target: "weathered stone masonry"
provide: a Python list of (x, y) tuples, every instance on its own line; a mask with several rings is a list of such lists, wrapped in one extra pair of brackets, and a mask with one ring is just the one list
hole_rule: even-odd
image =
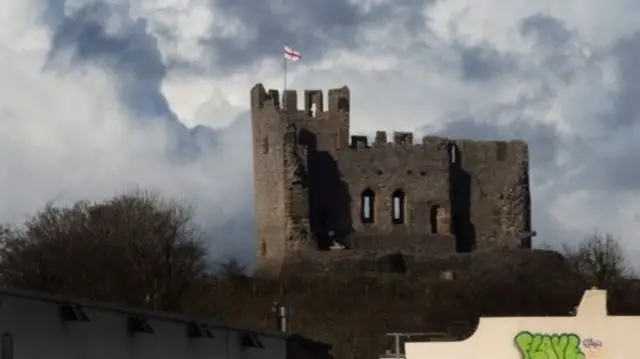
[(530, 231), (530, 200), (528, 170), (528, 146), (522, 141), (474, 141), (427, 136), (416, 144), (412, 133), (394, 132), (390, 143), (385, 132), (377, 132), (374, 143), (369, 144), (366, 137), (349, 135), (350, 94), (347, 87), (328, 91), (328, 109), (324, 109), (323, 91), (310, 90), (304, 91), (304, 107), (298, 108), (296, 91), (284, 91), (284, 107), (280, 103), (280, 94), (275, 90), (266, 91), (259, 83), (251, 91), (257, 236), (259, 271), (276, 276), (290, 259), (323, 255), (335, 240), (345, 245), (348, 251), (401, 252), (414, 255), (427, 256), (501, 247), (531, 247), (529, 242), (520, 243), (516, 240), (522, 234)]

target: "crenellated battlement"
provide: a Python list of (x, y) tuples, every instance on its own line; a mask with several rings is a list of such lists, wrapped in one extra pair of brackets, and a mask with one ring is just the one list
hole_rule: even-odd
[(296, 113), (303, 112), (306, 116), (313, 117), (321, 117), (320, 114), (325, 113), (349, 113), (350, 109), (350, 94), (349, 89), (345, 86), (338, 88), (328, 90), (327, 94), (328, 102), (325, 108), (324, 93), (320, 90), (305, 90), (303, 93), (303, 108), (298, 107), (298, 91), (294, 90), (285, 90), (281, 98), (280, 91), (274, 89), (266, 90), (262, 84), (256, 84), (251, 91), (251, 106), (253, 110), (271, 109), (279, 112)]
[(446, 145), (452, 142), (453, 140), (447, 138), (434, 136), (423, 136), (420, 143), (414, 143), (415, 134), (411, 132), (396, 131), (392, 132), (392, 142), (388, 141), (388, 135), (386, 131), (376, 131), (376, 134), (373, 143), (370, 144), (368, 139), (366, 136), (358, 135), (351, 136), (349, 149), (356, 149), (383, 148), (394, 148), (399, 147), (407, 149), (420, 149), (427, 146), (438, 145)]
[(505, 160), (513, 154), (517, 154), (524, 159), (528, 159), (528, 150), (527, 145), (523, 140), (501, 141), (482, 141), (463, 139), (459, 139), (427, 135), (422, 137), (422, 140), (418, 143), (413, 140), (419, 136), (411, 132), (407, 132), (395, 131), (391, 133), (391, 141), (389, 141), (388, 133), (384, 131), (376, 131), (375, 138), (371, 144), (367, 136), (359, 135), (350, 135), (349, 150), (353, 150), (384, 149), (393, 150), (401, 148), (407, 150), (445, 149), (450, 152), (453, 146), (458, 153), (470, 150), (475, 153), (483, 152), (486, 153), (485, 158), (489, 159), (493, 158), (499, 162)]

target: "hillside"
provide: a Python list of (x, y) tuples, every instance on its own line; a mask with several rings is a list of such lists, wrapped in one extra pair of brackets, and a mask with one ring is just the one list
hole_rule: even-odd
[[(454, 281), (421, 275), (419, 270), (404, 274), (366, 273), (319, 275), (289, 275), (278, 280), (265, 280), (243, 277), (215, 281), (204, 288), (199, 301), (190, 306), (189, 312), (217, 316), (231, 321), (254, 326), (276, 325), (269, 310), (275, 301), (281, 302), (292, 309), (291, 326), (292, 330), (311, 338), (333, 344), (335, 358), (358, 359), (374, 359), (387, 348), (387, 340), (384, 334), (388, 332), (412, 332), (445, 331), (452, 324), (463, 322), (452, 335), (462, 337), (470, 335), (479, 316), (547, 315), (568, 315), (577, 304), (587, 283), (569, 270), (562, 256), (552, 251), (500, 252), (450, 258), (448, 265), (456, 267)], [(614, 313), (628, 312), (640, 309), (633, 298), (638, 291), (632, 283), (624, 282), (611, 290), (610, 310)]]

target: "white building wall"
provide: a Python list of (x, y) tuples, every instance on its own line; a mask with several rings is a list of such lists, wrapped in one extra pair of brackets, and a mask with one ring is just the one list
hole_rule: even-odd
[(640, 331), (640, 316), (608, 316), (606, 309), (606, 291), (598, 290), (590, 290), (585, 293), (575, 316), (565, 317), (519, 317), (481, 318), (476, 332), (466, 340), (450, 342), (410, 342), (405, 344), (405, 353), (407, 359), (547, 359), (637, 359), (638, 355), (635, 349), (635, 339)]
[[(84, 311), (91, 320), (87, 322), (76, 321), (72, 322), (62, 320), (59, 303), (52, 301), (4, 294), (0, 293), (0, 335), (10, 334), (13, 342), (13, 357), (1, 357), (0, 359), (38, 359), (42, 358), (87, 359), (193, 359), (201, 358), (214, 359), (286, 359), (286, 338), (278, 333), (255, 333), (265, 348), (242, 348), (241, 337), (248, 332), (242, 329), (227, 328), (218, 323), (213, 323), (210, 328), (214, 338), (190, 338), (187, 334), (187, 321), (173, 316), (147, 316), (149, 325), (153, 328), (154, 333), (131, 333), (127, 328), (128, 314), (125, 310), (110, 310), (87, 306), (83, 306)], [(6, 340), (0, 340), (0, 346), (8, 344)]]

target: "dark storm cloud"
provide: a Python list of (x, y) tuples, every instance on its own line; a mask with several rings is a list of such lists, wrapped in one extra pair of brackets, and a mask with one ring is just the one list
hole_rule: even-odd
[[(166, 150), (168, 166), (176, 165), (175, 170), (179, 172), (180, 166), (190, 161), (204, 160), (201, 164), (206, 164), (207, 156), (237, 156), (246, 153), (251, 146), (251, 133), (247, 113), (243, 114), (225, 129), (215, 130), (202, 125), (189, 129), (179, 121), (161, 91), (161, 85), (167, 73), (167, 68), (161, 56), (156, 37), (148, 32), (146, 19), (131, 19), (125, 10), (106, 3), (96, 3), (85, 6), (70, 14), (64, 12), (65, 0), (49, 0), (43, 21), (52, 29), (54, 34), (46, 70), (59, 71), (57, 61), (66, 53), (72, 52), (71, 69), (80, 68), (85, 64), (98, 65), (114, 76), (121, 101), (132, 111), (132, 126), (145, 126), (144, 119), (160, 119), (157, 123), (167, 126), (170, 142)], [(253, 220), (253, 198), (251, 177), (237, 179), (247, 190), (228, 206), (234, 208), (236, 216), (222, 223), (206, 221), (201, 229), (213, 255), (226, 251), (245, 260), (252, 259), (254, 231)], [(220, 203), (196, 202), (202, 217), (214, 220), (225, 218), (219, 207)], [(106, 24), (110, 17), (120, 18), (120, 29), (107, 31)], [(216, 182), (216, 174), (224, 169), (211, 168), (211, 180)]]
[(637, 123), (640, 118), (640, 85), (640, 71), (638, 71), (638, 64), (640, 64), (640, 31), (632, 35), (619, 40), (613, 48), (613, 54), (617, 57), (622, 82), (620, 92), (617, 101), (616, 111), (610, 117), (605, 119), (611, 127), (626, 127)]
[(278, 2), (270, 1), (238, 0), (219, 0), (211, 7), (213, 11), (229, 19), (237, 19), (254, 35), (247, 39), (225, 38), (213, 33), (210, 39), (202, 39), (215, 53), (215, 67), (223, 71), (233, 71), (260, 61), (266, 58), (277, 58), (282, 56), (282, 47), (286, 44), (301, 51), (306, 61), (322, 60), (326, 50), (346, 47), (357, 48), (359, 32), (364, 26), (380, 24), (401, 18), (407, 29), (413, 33), (424, 31), (425, 25), (419, 10), (423, 7), (433, 2), (433, 0), (396, 0), (374, 5), (367, 11), (347, 0), (283, 0)]
[(517, 69), (517, 65), (515, 59), (508, 55), (501, 53), (491, 46), (487, 44), (468, 46), (457, 45), (456, 47), (460, 54), (462, 70), (462, 75), (465, 80), (474, 81), (487, 81), (506, 74)]
[(571, 37), (571, 33), (569, 31), (561, 21), (555, 18), (540, 14), (537, 14), (523, 19), (520, 24), (520, 31), (523, 36), (534, 36), (538, 42), (546, 46), (550, 46), (556, 48), (566, 45), (569, 41)]
[(599, 157), (595, 163), (591, 163), (588, 169), (584, 174), (586, 187), (592, 189), (600, 188), (601, 189), (608, 188), (612, 191), (637, 192), (640, 188), (640, 169), (638, 165), (640, 162), (640, 149), (635, 148), (632, 150), (617, 156), (605, 156)]
[(539, 66), (548, 68), (560, 79), (567, 82), (576, 76), (576, 67), (568, 63), (573, 53), (571, 41), (574, 35), (571, 31), (569, 31), (564, 23), (558, 19), (542, 14), (538, 14), (523, 19), (520, 23), (520, 34), (524, 37), (528, 37), (534, 39), (537, 46), (539, 54), (546, 56)]
[[(167, 68), (163, 61), (158, 45), (157, 38), (148, 32), (146, 19), (132, 19), (124, 12), (105, 3), (95, 3), (87, 5), (68, 15), (59, 10), (65, 3), (60, 0), (52, 0), (45, 17), (46, 23), (53, 27), (54, 35), (49, 54), (48, 68), (53, 67), (52, 63), (65, 51), (71, 50), (73, 54), (71, 66), (78, 66), (84, 63), (92, 63), (108, 69), (117, 79), (117, 84), (121, 101), (133, 112), (135, 118), (142, 120), (149, 118), (165, 118), (171, 138), (167, 150), (168, 158), (179, 161), (197, 158), (203, 150), (210, 151), (215, 145), (217, 136), (214, 130), (206, 129), (202, 126), (189, 130), (178, 120), (161, 91), (161, 84), (167, 73)], [(120, 28), (116, 33), (106, 31), (106, 24), (109, 18), (118, 16), (122, 19)]]
[(580, 175), (579, 182), (576, 183), (576, 187), (591, 190), (606, 191), (611, 192), (632, 194), (636, 195), (640, 190), (640, 168), (637, 163), (640, 163), (640, 148), (635, 144), (636, 140), (614, 140), (612, 136), (609, 141), (603, 140), (596, 143), (592, 142), (591, 145), (596, 148), (605, 149), (608, 147), (619, 148), (614, 153), (608, 154), (596, 153), (585, 161), (585, 168)]
[(147, 32), (147, 24), (145, 19), (134, 20), (126, 16), (121, 29), (114, 34), (106, 33), (105, 26), (110, 17), (122, 15), (115, 14), (111, 7), (103, 3), (95, 3), (86, 6), (71, 14), (64, 17), (54, 30), (54, 35), (50, 51), (50, 58), (54, 59), (62, 51), (72, 49), (74, 56), (74, 61), (78, 63), (87, 62), (97, 63), (112, 69), (119, 79), (122, 101), (130, 108), (140, 114), (163, 116), (174, 116), (165, 98), (160, 91), (160, 85), (166, 74), (166, 68), (163, 62), (157, 44), (157, 39)]
[(586, 189), (605, 189), (616, 192), (638, 192), (640, 188), (640, 148), (637, 141), (631, 134), (638, 133), (640, 126), (640, 73), (637, 68), (640, 61), (640, 33), (636, 33), (617, 41), (612, 48), (611, 54), (617, 61), (619, 65), (620, 77), (619, 90), (615, 99), (615, 105), (612, 112), (601, 115), (600, 119), (602, 131), (597, 138), (592, 141), (592, 147), (602, 149), (602, 153), (591, 159), (583, 174)]

